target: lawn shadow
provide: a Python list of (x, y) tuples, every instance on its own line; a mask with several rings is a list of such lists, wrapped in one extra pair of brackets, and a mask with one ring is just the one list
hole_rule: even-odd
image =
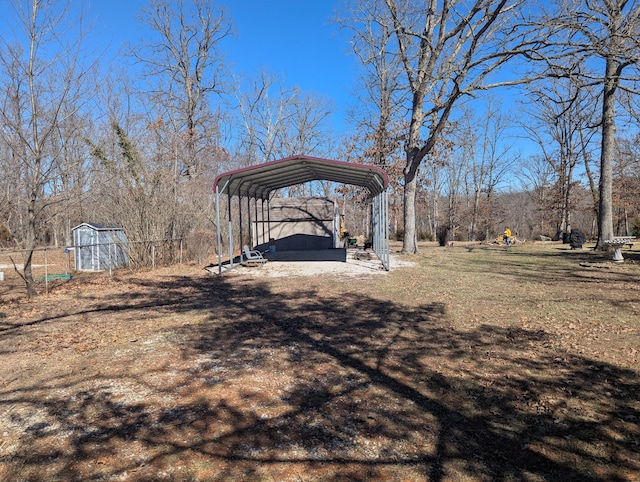
[[(511, 248), (496, 249), (492, 248), (477, 248), (473, 251), (467, 250), (469, 254), (483, 250), (484, 256), (473, 255), (465, 265), (465, 269), (476, 272), (497, 274), (518, 279), (547, 283), (565, 283), (573, 280), (590, 282), (597, 281), (630, 281), (634, 282), (638, 280), (638, 272), (634, 267), (640, 263), (640, 253), (625, 252), (625, 262), (619, 264), (612, 261), (612, 253), (583, 249), (573, 249), (563, 245), (552, 249), (538, 250)], [(582, 276), (588, 269), (591, 275), (587, 278)], [(503, 260), (503, 256), (508, 256), (508, 263)], [(625, 272), (624, 268), (631, 268)]]
[[(174, 277), (162, 283), (138, 280), (138, 288), (93, 307), (97, 312), (131, 316), (152, 309), (168, 314), (197, 312), (205, 321), (175, 328), (175, 339), (181, 351), (189, 381), (163, 390), (202, 393), (202, 386), (210, 386), (209, 394), (168, 407), (118, 401), (105, 379), (96, 392), (77, 391), (72, 398), (55, 396), (64, 380), (54, 382), (48, 391), (26, 386), (18, 393), (0, 392), (1, 403), (28, 405), (43, 415), (38, 423), (26, 423), (25, 435), (7, 463), (15, 471), (8, 475), (37, 474), (28, 480), (79, 479), (86, 474), (144, 480), (186, 460), (193, 465), (179, 475), (211, 472), (209, 480), (259, 480), (265, 473), (279, 474), (283, 467), (298, 467), (325, 480), (451, 480), (465, 477), (482, 480), (623, 480), (639, 471), (640, 421), (638, 373), (570, 353), (557, 353), (546, 331), (484, 325), (465, 331), (449, 325), (445, 305), (436, 303), (408, 306), (348, 292), (326, 294), (315, 289), (274, 292), (268, 284), (255, 279)], [(97, 461), (106, 456), (120, 457), (119, 464), (106, 475)], [(69, 441), (56, 449), (39, 442), (57, 436)], [(135, 444), (142, 459), (125, 457), (128, 447)], [(252, 381), (239, 389), (238, 380)], [(217, 392), (223, 386), (236, 392)]]

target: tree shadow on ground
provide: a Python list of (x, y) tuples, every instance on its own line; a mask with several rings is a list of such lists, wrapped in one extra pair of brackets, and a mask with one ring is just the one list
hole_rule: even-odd
[[(24, 420), (25, 432), (19, 447), (2, 461), (9, 467), (8, 475), (25, 480), (77, 480), (85, 478), (119, 477), (131, 480), (259, 480), (267, 475), (282, 480), (294, 473), (313, 474), (322, 480), (527, 480), (625, 480), (639, 473), (640, 419), (638, 373), (569, 353), (558, 353), (545, 331), (485, 325), (464, 332), (449, 325), (445, 307), (438, 303), (407, 306), (351, 293), (323, 294), (314, 289), (275, 292), (259, 280), (183, 277), (156, 283), (142, 281), (126, 295), (96, 304), (93, 310), (135, 320), (142, 310), (157, 309), (167, 314), (196, 313), (206, 316), (200, 323), (174, 327), (173, 335), (182, 357), (176, 364), (183, 373), (179, 383), (162, 385), (164, 391), (182, 394), (171, 406), (120, 402), (106, 377), (93, 392), (78, 389), (71, 397), (56, 395), (66, 380), (54, 380), (48, 389), (25, 386), (20, 390), (0, 391), (0, 404), (29, 406), (41, 415), (38, 422)], [(118, 458), (117, 463), (99, 464), (104, 457)], [(58, 437), (60, 444), (44, 443)]]
[[(547, 284), (555, 282), (559, 286), (572, 281), (580, 281), (591, 284), (595, 281), (603, 281), (638, 282), (638, 272), (636, 267), (640, 262), (640, 253), (625, 253), (625, 262), (619, 264), (612, 261), (612, 254), (608, 252), (596, 252), (592, 250), (572, 250), (568, 247), (555, 249), (550, 251), (520, 251), (516, 249), (484, 249), (493, 255), (484, 257), (472, 256), (465, 266), (466, 270), (481, 273), (490, 273), (494, 275), (502, 275), (516, 279), (539, 282)], [(501, 256), (508, 256), (508, 262), (503, 262)]]

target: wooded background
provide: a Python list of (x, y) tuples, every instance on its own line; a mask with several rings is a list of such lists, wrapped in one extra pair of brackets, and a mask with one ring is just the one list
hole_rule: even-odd
[[(215, 198), (211, 186), (217, 173), (300, 154), (382, 166), (390, 174), (390, 229), (393, 236), (403, 240), (403, 252), (416, 252), (418, 239), (487, 240), (501, 234), (507, 224), (519, 239), (535, 240), (540, 234), (558, 239), (576, 227), (600, 243), (613, 235), (640, 234), (639, 75), (640, 4), (621, 0), (537, 2), (518, 0), (414, 0), (344, 0), (335, 14), (335, 27), (348, 31), (361, 73), (354, 86), (357, 92), (345, 132), (336, 132), (330, 121), (334, 107), (329, 99), (292, 85), (267, 70), (251, 79), (228, 69), (220, 43), (233, 40), (233, 20), (223, 5), (204, 0), (150, 1), (138, 17), (149, 35), (111, 60), (87, 43), (86, 17), (69, 3), (50, 0), (16, 0), (5, 14), (13, 28), (0, 34), (0, 243), (3, 248), (24, 250), (24, 276), (30, 296), (36, 294), (30, 269), (33, 248), (71, 245), (71, 228), (85, 221), (123, 226), (130, 241), (136, 242), (194, 237), (215, 240)], [(277, 192), (277, 196), (328, 196), (338, 198), (350, 234), (368, 235), (368, 194), (357, 187), (314, 182)]]

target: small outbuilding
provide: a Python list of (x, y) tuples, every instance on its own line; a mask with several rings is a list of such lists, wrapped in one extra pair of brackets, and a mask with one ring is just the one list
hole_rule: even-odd
[(117, 226), (92, 223), (82, 223), (72, 229), (73, 234), (75, 270), (80, 271), (101, 271), (129, 265), (128, 242), (124, 230)]
[[(218, 273), (222, 272), (221, 196), (227, 195), (228, 244), (230, 269), (234, 267), (235, 241), (240, 248), (245, 245), (280, 250), (336, 248), (340, 245), (340, 215), (335, 202), (327, 199), (291, 198), (288, 205), (274, 196), (282, 189), (314, 181), (326, 181), (362, 187), (369, 192), (368, 199), (370, 203), (370, 246), (386, 270), (389, 270), (388, 175), (381, 167), (299, 155), (251, 166), (220, 174), (215, 178), (213, 187), (216, 197), (216, 216), (218, 255)], [(235, 197), (238, 201), (237, 209), (233, 209), (231, 200)]]

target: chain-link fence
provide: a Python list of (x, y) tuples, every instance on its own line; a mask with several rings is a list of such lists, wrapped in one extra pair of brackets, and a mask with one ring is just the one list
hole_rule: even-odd
[[(99, 272), (110, 275), (116, 270), (127, 269), (151, 269), (181, 263), (190, 263), (203, 264), (211, 260), (215, 253), (215, 233), (202, 231), (185, 238), (141, 241), (129, 241), (126, 246), (111, 243), (86, 245), (70, 247), (42, 247), (33, 251), (31, 262), (32, 273), (38, 293), (48, 293), (51, 288), (81, 273), (77, 268), (77, 261), (81, 251), (104, 253), (116, 253), (118, 249), (125, 249), (127, 263), (107, 258), (107, 263), (95, 264), (95, 269), (84, 269), (91, 264), (82, 263), (83, 272)], [(29, 251), (21, 250), (0, 250), (0, 302), (25, 297), (26, 293), (24, 278), (24, 263)]]

